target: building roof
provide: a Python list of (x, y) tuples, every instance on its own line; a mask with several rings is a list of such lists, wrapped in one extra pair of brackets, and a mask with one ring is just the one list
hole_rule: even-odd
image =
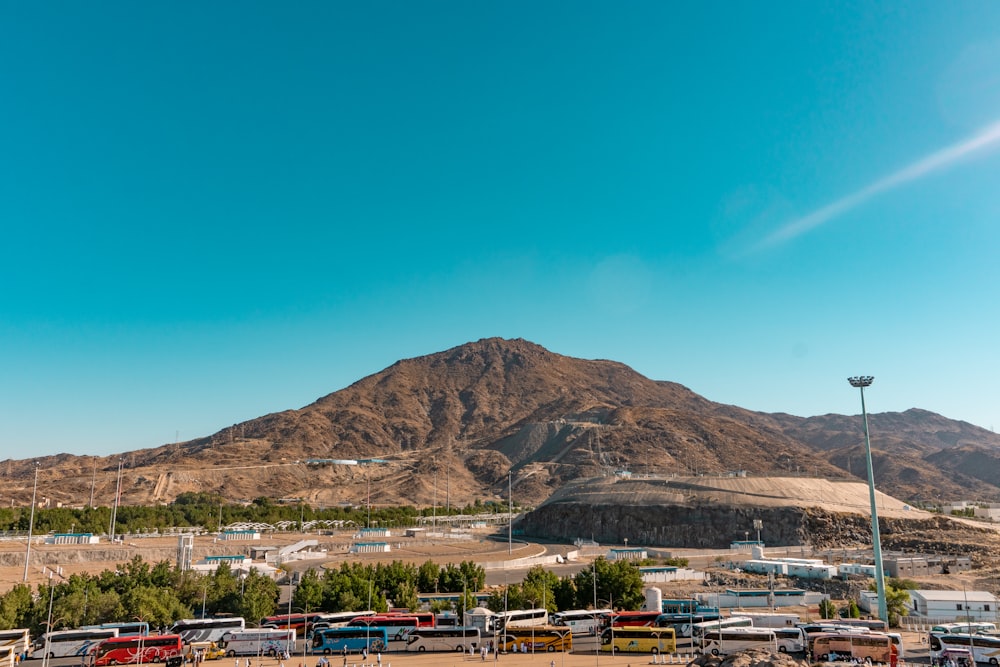
[(963, 591), (941, 590), (932, 590), (922, 589), (909, 591), (911, 597), (919, 597), (926, 601), (931, 602), (941, 601), (944, 602), (962, 602), (966, 601), (973, 602), (994, 602), (998, 600), (993, 594), (985, 591)]

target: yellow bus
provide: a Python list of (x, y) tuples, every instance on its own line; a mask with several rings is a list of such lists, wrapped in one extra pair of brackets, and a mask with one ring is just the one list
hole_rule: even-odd
[(525, 626), (521, 627), (508, 627), (499, 643), (500, 648), (508, 653), (519, 652), (538, 652), (545, 651), (550, 652), (563, 651), (568, 652), (572, 650), (572, 632), (570, 628), (559, 626)]
[(601, 651), (616, 653), (621, 652), (661, 654), (666, 653), (670, 654), (676, 652), (676, 634), (673, 627), (623, 626), (606, 628), (601, 634)]
[(862, 663), (868, 658), (874, 663), (890, 663), (890, 656), (892, 652), (892, 639), (885, 634), (869, 633), (822, 633), (811, 636), (810, 641), (813, 660), (831, 661), (855, 659)]

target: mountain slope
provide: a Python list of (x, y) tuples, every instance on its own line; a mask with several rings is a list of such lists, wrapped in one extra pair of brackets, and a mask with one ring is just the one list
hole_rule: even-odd
[[(124, 502), (168, 502), (184, 491), (209, 491), (234, 500), (261, 496), (305, 498), (314, 504), (353, 503), (380, 503), (457, 504), (505, 497), (509, 470), (518, 502), (537, 504), (568, 482), (623, 469), (660, 474), (722, 474), (741, 469), (752, 473), (850, 478), (850, 473), (863, 477), (859, 418), (834, 415), (810, 418), (764, 414), (709, 401), (676, 383), (650, 380), (617, 361), (578, 359), (559, 355), (527, 341), (490, 338), (438, 353), (404, 360), (302, 408), (265, 415), (204, 438), (125, 454)], [(998, 482), (957, 471), (940, 474), (947, 461), (928, 460), (943, 449), (1000, 452), (994, 434), (923, 411), (871, 416), (879, 487), (899, 497), (965, 497), (972, 491), (984, 497), (1000, 497)], [(81, 505), (91, 492), (100, 504), (113, 495), (117, 457), (60, 457), (43, 460), (40, 488), (57, 500)], [(6, 462), (11, 496), (30, 495), (30, 462)], [(380, 465), (304, 464), (307, 459), (370, 459), (388, 460)]]

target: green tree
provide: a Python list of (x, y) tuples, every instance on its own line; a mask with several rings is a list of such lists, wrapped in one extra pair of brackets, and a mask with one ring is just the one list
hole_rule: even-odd
[(592, 567), (581, 570), (575, 577), (575, 585), (577, 593), (577, 605), (581, 608), (588, 608), (594, 604), (594, 594), (595, 586), (594, 575), (596, 570), (596, 596), (600, 605), (602, 600), (609, 603), (616, 609), (625, 610), (637, 610), (644, 601), (642, 578), (638, 568), (633, 564), (625, 560), (610, 562), (601, 556), (594, 563)]
[(409, 582), (405, 582), (397, 587), (397, 591), (393, 599), (394, 606), (412, 611), (418, 611), (421, 607), (416, 587)]
[(323, 584), (316, 570), (311, 568), (302, 573), (298, 584), (295, 589), (293, 597), (293, 605), (304, 610), (313, 611), (321, 610), (323, 602)]
[(125, 620), (140, 620), (149, 623), (151, 627), (156, 627), (169, 625), (178, 618), (190, 617), (192, 611), (180, 602), (174, 590), (169, 588), (162, 588), (150, 585), (133, 588), (122, 596), (122, 605), (125, 610)]
[(902, 588), (886, 585), (886, 603), (889, 627), (898, 627), (901, 617), (908, 615), (908, 604), (910, 600), (909, 594), (907, 590)]
[(823, 598), (819, 604), (819, 612), (822, 619), (831, 619), (836, 617), (837, 613), (836, 605), (828, 598)]
[(532, 608), (545, 608), (550, 611), (557, 611), (554, 589), (559, 583), (559, 577), (539, 564), (528, 570), (522, 583), (523, 598), (531, 604)]
[(243, 593), (239, 610), (241, 615), (251, 623), (255, 625), (259, 620), (274, 613), (276, 608), (278, 596), (278, 584), (268, 577), (260, 573), (255, 569), (251, 569), (243, 582)]
[(23, 628), (27, 626), (32, 607), (32, 591), (26, 584), (19, 583), (6, 593), (0, 596), (0, 629), (6, 629)]
[(568, 610), (574, 608), (577, 595), (576, 585), (572, 577), (568, 576), (560, 578), (558, 584), (554, 587), (553, 592), (557, 608), (560, 610)]
[(437, 592), (440, 573), (440, 566), (435, 562), (427, 560), (418, 568), (416, 585), (419, 591), (427, 593), (433, 592)]

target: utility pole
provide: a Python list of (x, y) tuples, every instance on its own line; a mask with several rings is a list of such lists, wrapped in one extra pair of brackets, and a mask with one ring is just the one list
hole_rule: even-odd
[(27, 542), (23, 577), (23, 581), (27, 583), (30, 557), (31, 545), (33, 534), (33, 524), (35, 509), (39, 463), (35, 461), (34, 479), (29, 524), (29, 530)]

